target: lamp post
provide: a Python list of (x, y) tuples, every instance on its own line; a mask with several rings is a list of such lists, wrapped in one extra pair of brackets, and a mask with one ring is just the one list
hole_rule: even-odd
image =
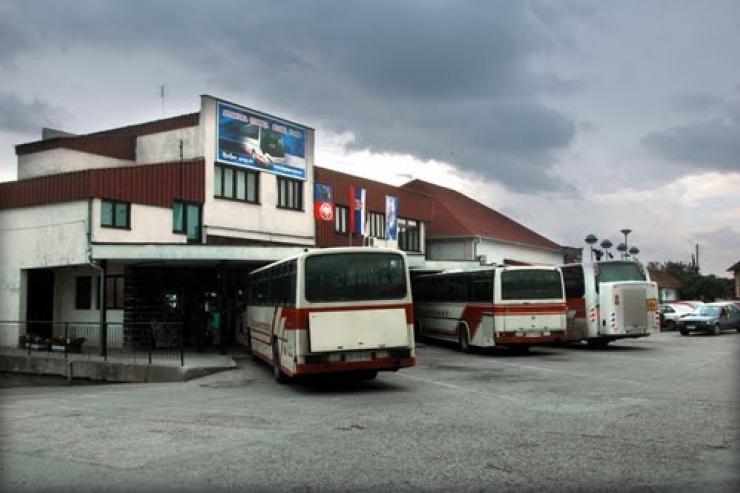
[(632, 246), (628, 251), (633, 257), (635, 257), (639, 254), (640, 250), (636, 246)]
[(626, 255), (627, 247), (625, 243), (620, 243), (616, 248), (620, 253), (620, 257), (623, 261), (624, 260)]
[(600, 246), (604, 249), (605, 253), (605, 258), (608, 259), (611, 255), (609, 251), (609, 249), (613, 246), (612, 242), (608, 239), (604, 239), (600, 244)]
[(585, 239), (585, 242), (589, 245), (590, 249), (591, 261), (593, 261), (594, 251), (593, 245), (598, 241), (597, 237), (593, 234), (589, 234)]
[(628, 234), (632, 232), (632, 230), (630, 229), (621, 229), (623, 230), (619, 230), (624, 234), (624, 247), (625, 245), (624, 254), (624, 259), (628, 258), (628, 252), (627, 254), (628, 248)]

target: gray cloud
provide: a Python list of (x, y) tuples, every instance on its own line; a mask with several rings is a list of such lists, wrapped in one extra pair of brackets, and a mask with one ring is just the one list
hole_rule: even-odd
[(393, 151), (452, 162), (517, 189), (556, 189), (563, 185), (549, 170), (558, 152), (568, 147), (576, 131), (572, 118), (541, 102), (541, 95), (572, 93), (581, 87), (578, 81), (532, 70), (529, 58), (545, 49), (549, 42), (548, 19), (559, 22), (563, 12), (517, 1), (489, 2), (329, 2), (178, 2), (122, 3), (79, 0), (73, 9), (57, 2), (28, 2), (7, 9), (6, 25), (34, 19), (27, 27), (27, 41), (10, 47), (7, 58), (16, 60), (33, 50), (50, 49), (68, 52), (93, 46), (108, 56), (131, 56), (139, 50), (162, 53), (166, 58), (208, 74), (213, 87), (283, 110), (289, 108), (293, 116), (312, 125), (337, 131), (352, 131), (356, 136), (355, 146), (377, 151)]
[(672, 99), (673, 106), (680, 111), (691, 113), (705, 113), (722, 107), (726, 103), (725, 99), (715, 95), (706, 93), (688, 93), (674, 96)]
[(649, 133), (642, 138), (642, 143), (649, 148), (667, 159), (689, 164), (699, 168), (737, 171), (740, 167), (740, 113), (724, 118), (718, 118), (674, 127), (659, 131)]
[(40, 134), (41, 128), (44, 126), (54, 125), (55, 119), (61, 114), (61, 110), (40, 99), (34, 99), (29, 101), (25, 101), (15, 95), (0, 93), (0, 130), (16, 133), (25, 134)]

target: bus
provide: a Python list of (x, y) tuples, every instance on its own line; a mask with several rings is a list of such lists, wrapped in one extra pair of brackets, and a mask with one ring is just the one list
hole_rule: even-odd
[(405, 254), (397, 250), (363, 247), (348, 247), (307, 251), (256, 270), (249, 275), (248, 303), (245, 324), (253, 356), (271, 365), (275, 379), (282, 383), (295, 376), (344, 372), (368, 379), (375, 378), (378, 371), (394, 371), (416, 364), (413, 331), (413, 311), (407, 260)]
[(568, 311), (567, 338), (569, 342), (585, 341), (591, 346), (602, 347), (617, 339), (626, 338), (636, 338), (648, 336), (659, 327), (658, 287), (656, 283), (650, 281), (648, 273), (639, 262), (628, 260), (610, 260), (606, 261), (575, 263), (561, 266), (565, 286)]
[(416, 336), (454, 342), (462, 352), (468, 352), (471, 346), (482, 347), (502, 346), (525, 352), (530, 346), (563, 342), (565, 337), (566, 311), (562, 277), (558, 267), (518, 266), (499, 266), (469, 271), (449, 272), (420, 276), (413, 283)]

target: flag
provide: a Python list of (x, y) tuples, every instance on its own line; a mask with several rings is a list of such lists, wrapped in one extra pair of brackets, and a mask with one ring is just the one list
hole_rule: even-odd
[(362, 236), (367, 236), (367, 229), (365, 220), (366, 212), (366, 189), (353, 186), (351, 185), (350, 190), (349, 205), (350, 203), (350, 231), (355, 234)]
[(388, 240), (397, 241), (398, 237), (398, 218), (397, 214), (399, 201), (398, 197), (386, 196), (386, 235), (385, 235)]
[(314, 185), (314, 215), (315, 219), (323, 221), (334, 221), (334, 207), (332, 189), (331, 185), (315, 182)]

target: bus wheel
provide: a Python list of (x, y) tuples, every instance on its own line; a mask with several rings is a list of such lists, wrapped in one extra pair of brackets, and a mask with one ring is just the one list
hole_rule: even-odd
[(588, 340), (587, 343), (590, 348), (605, 348), (611, 341), (607, 339), (595, 339), (593, 340)]
[(511, 351), (516, 354), (524, 354), (529, 352), (530, 347), (529, 345), (521, 344), (516, 344), (518, 345), (514, 345), (510, 346)]
[(286, 383), (288, 380), (287, 376), (283, 372), (281, 368), (280, 358), (278, 346), (278, 342), (279, 341), (275, 340), (272, 345), (273, 359), (273, 376), (276, 381), (281, 384)]
[(466, 353), (470, 351), (470, 347), (468, 335), (466, 328), (461, 324), (458, 328), (458, 348), (461, 352)]
[(375, 380), (379, 372), (371, 370), (367, 370), (369, 371), (360, 371), (355, 374), (356, 378), (360, 380)]

